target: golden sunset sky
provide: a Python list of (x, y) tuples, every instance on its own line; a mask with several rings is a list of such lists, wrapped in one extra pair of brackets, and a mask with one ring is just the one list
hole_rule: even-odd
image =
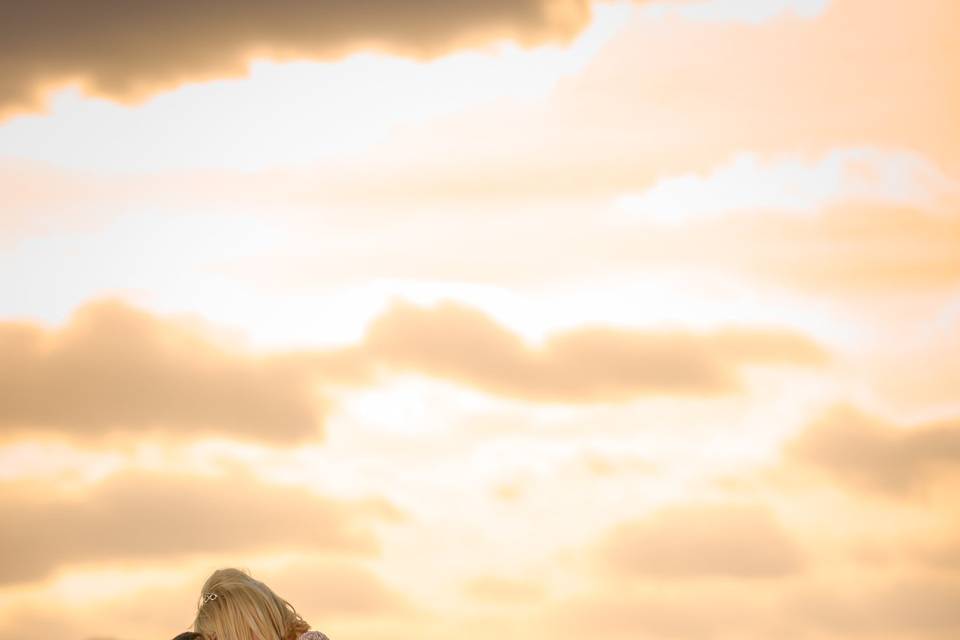
[(960, 637), (960, 28), (958, 0), (340, 0), (214, 1), (9, 0), (0, 8), (0, 640), (166, 640), (191, 625), (202, 581), (218, 566), (247, 567), (335, 640), (944, 640)]

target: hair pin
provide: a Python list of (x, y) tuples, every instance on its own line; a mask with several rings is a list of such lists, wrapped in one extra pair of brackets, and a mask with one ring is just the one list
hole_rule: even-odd
[(216, 593), (208, 593), (202, 595), (200, 606), (202, 606), (208, 602), (215, 600), (219, 597)]

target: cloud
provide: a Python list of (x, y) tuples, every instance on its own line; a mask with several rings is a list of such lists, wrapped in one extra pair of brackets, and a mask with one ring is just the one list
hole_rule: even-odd
[[(705, 245), (708, 261), (763, 280), (819, 295), (837, 295), (853, 298), (859, 295), (898, 292), (916, 293), (946, 291), (960, 283), (960, 259), (955, 249), (960, 239), (960, 221), (951, 210), (947, 215), (923, 212), (913, 208), (870, 205), (844, 205), (822, 211), (816, 216), (772, 216), (760, 213), (707, 221), (696, 232), (701, 239), (712, 238), (713, 246)], [(748, 253), (740, 250), (746, 241), (752, 249)]]
[[(593, 60), (587, 69), (540, 108), (504, 113), (503, 108), (482, 119), (473, 113), (437, 125), (430, 140), (416, 140), (413, 132), (405, 139), (407, 172), (432, 177), (444, 172), (442, 154), (427, 167), (424, 159), (455, 144), (461, 161), (445, 171), (461, 173), (458, 194), (461, 198), (536, 192), (571, 197), (640, 190), (660, 177), (708, 170), (742, 151), (765, 154), (789, 151), (820, 154), (834, 148), (869, 146), (918, 152), (954, 177), (960, 169), (960, 125), (952, 116), (960, 107), (960, 80), (954, 69), (960, 45), (946, 25), (960, 21), (960, 6), (950, 0), (918, 0), (909, 7), (858, 0), (837, 0), (817, 20), (779, 20), (756, 27), (730, 23), (716, 24), (639, 15)], [(858, 24), (857, 46), (850, 43), (849, 24)], [(501, 139), (509, 141), (498, 148), (491, 141)]]
[(644, 475), (653, 475), (658, 469), (658, 465), (647, 458), (634, 453), (622, 452), (585, 451), (580, 457), (579, 462), (591, 473), (598, 476), (610, 476), (631, 473), (638, 473)]
[(960, 538), (955, 531), (951, 531), (947, 540), (921, 541), (915, 543), (910, 551), (914, 561), (933, 569), (956, 574), (960, 574)]
[(325, 372), (348, 380), (353, 373), (337, 353), (308, 358), (256, 357), (225, 348), (209, 335), (180, 323), (163, 319), (116, 301), (99, 301), (80, 308), (65, 328), (47, 331), (29, 324), (7, 323), (0, 325), (0, 353), (5, 366), (0, 374), (0, 423), (8, 431), (30, 428), (56, 430), (67, 428), (77, 436), (123, 431), (161, 430), (178, 435), (229, 435), (242, 438), (254, 437), (284, 443), (321, 436), (322, 402), (311, 388), (311, 379)]
[(784, 615), (796, 620), (803, 620), (811, 630), (821, 630), (842, 637), (852, 636), (943, 639), (954, 638), (960, 629), (960, 609), (955, 605), (960, 599), (960, 589), (955, 580), (911, 576), (892, 583), (870, 585), (851, 591), (842, 591), (826, 588), (808, 589), (787, 599), (784, 605)]
[[(213, 565), (208, 557), (195, 562), (171, 562), (158, 572), (135, 568), (107, 571), (118, 582), (107, 589), (89, 589), (93, 597), (80, 600), (73, 596), (65, 602), (61, 584), (70, 582), (87, 585), (98, 582), (98, 572), (68, 572), (59, 580), (53, 580), (12, 606), (6, 605), (0, 612), (0, 640), (42, 640), (52, 637), (91, 640), (113, 638), (128, 640), (152, 638), (168, 639), (189, 628), (195, 611), (198, 590), (213, 569), (231, 563), (229, 550)], [(367, 558), (336, 559), (308, 554), (291, 554), (284, 552), (279, 556), (262, 556), (243, 566), (293, 604), (310, 625), (334, 636), (365, 624), (406, 625), (416, 621), (421, 614), (406, 597), (386, 584), (367, 565)], [(49, 607), (52, 600), (67, 606)], [(13, 585), (7, 589), (15, 592), (19, 586)], [(27, 585), (20, 593), (31, 592)]]
[(602, 328), (583, 328), (551, 336), (542, 346), (532, 347), (481, 312), (449, 301), (429, 309), (398, 302), (370, 324), (364, 344), (376, 360), (396, 368), (457, 381), (492, 393), (534, 401), (572, 403), (624, 401), (646, 394), (682, 394), (705, 395), (734, 391), (739, 385), (737, 367), (747, 364), (814, 365), (824, 362), (826, 355), (818, 345), (801, 335), (783, 331), (726, 330), (703, 336), (687, 332)]
[(542, 584), (529, 580), (508, 578), (492, 575), (480, 575), (469, 580), (463, 584), (463, 592), (472, 599), (481, 602), (511, 605), (524, 605), (538, 602), (544, 599), (546, 595), (546, 589)]
[[(458, 119), (444, 118), (429, 127), (401, 126), (394, 144), (378, 145), (361, 170), (357, 188), (367, 192), (371, 166), (386, 158), (392, 159), (376, 171), (399, 177), (390, 189), (373, 189), (391, 203), (413, 190), (419, 198), (447, 194), (462, 204), (469, 198), (502, 198), (534, 191), (566, 198), (637, 191), (663, 175), (705, 171), (743, 150), (765, 153), (789, 150), (824, 152), (833, 147), (870, 145), (917, 151), (955, 173), (960, 161), (960, 126), (952, 116), (960, 107), (960, 94), (952, 62), (957, 59), (957, 40), (945, 25), (958, 23), (960, 8), (951, 0), (919, 0), (909, 6), (854, 0), (832, 2), (817, 20), (783, 19), (752, 27), (727, 22), (710, 24), (637, 11), (611, 47), (605, 47), (580, 75), (536, 108), (505, 109), (498, 103), (487, 112), (470, 109)], [(72, 109), (67, 119), (80, 118), (78, 128), (37, 126), (29, 135), (3, 137), (19, 157), (37, 157), (84, 168), (104, 160), (104, 154), (77, 154), (75, 149), (99, 144), (89, 131), (112, 133), (106, 162), (125, 172), (145, 162), (155, 169), (157, 159), (191, 162), (206, 156), (214, 166), (234, 165), (238, 158), (255, 158), (267, 148), (273, 161), (260, 159), (261, 164), (288, 164), (302, 137), (316, 119), (315, 110), (295, 111), (289, 119), (283, 103), (252, 111), (246, 108), (226, 119), (218, 108), (213, 120), (204, 119), (219, 91), (213, 87), (200, 106), (185, 104), (175, 112), (117, 127), (118, 113), (106, 113), (96, 121), (86, 119), (88, 108)], [(365, 91), (347, 113), (367, 115), (371, 100)], [(0, 78), (21, 78), (28, 67), (11, 58), (14, 68)], [(737, 3), (766, 11), (785, 2)], [(859, 24), (858, 44), (851, 45), (848, 25)], [(502, 1), (477, 9), (491, 13), (509, 5)], [(536, 3), (527, 0), (509, 4), (519, 10)], [(449, 163), (450, 147), (457, 147), (458, 163)], [(14, 10), (41, 12), (35, 3)], [(420, 1), (396, 4), (415, 11)], [(322, 181), (315, 190), (321, 196), (330, 190)], [(257, 132), (249, 126), (251, 112), (258, 121)], [(695, 2), (691, 8), (728, 4)], [(338, 133), (323, 130), (316, 134), (325, 139)], [(17, 27), (21, 42), (31, 37)], [(143, 154), (144, 144), (160, 153)], [(181, 152), (184, 145), (192, 147), (188, 158)], [(363, 72), (356, 84), (367, 85)], [(260, 94), (274, 95), (265, 85)], [(84, 31), (73, 36), (84, 42)], [(2, 24), (18, 24), (12, 17)]]
[[(626, 279), (641, 270), (656, 276), (676, 270), (703, 270), (716, 279), (771, 285), (784, 292), (853, 299), (862, 294), (944, 292), (960, 284), (960, 203), (954, 181), (914, 155), (899, 151), (868, 153), (844, 148), (828, 154), (817, 164), (751, 160), (747, 171), (737, 160), (719, 166), (696, 184), (688, 173), (668, 176), (624, 209), (612, 210), (601, 201), (555, 203), (546, 196), (535, 205), (519, 193), (510, 207), (494, 206), (483, 194), (461, 200), (471, 209), (456, 217), (429, 202), (451, 177), (424, 171), (423, 201), (398, 206), (380, 200), (402, 176), (378, 177), (349, 169), (338, 184), (331, 178), (291, 177), (268, 190), (267, 179), (244, 178), (240, 193), (227, 194), (227, 184), (241, 179), (211, 180), (210, 191), (195, 193), (194, 207), (222, 198), (241, 209), (259, 203), (248, 219), (265, 221), (263, 235), (283, 227), (293, 237), (270, 245), (226, 253), (216, 239), (226, 234), (242, 243), (257, 226), (238, 226), (235, 216), (203, 220), (212, 231), (193, 246), (194, 264), (169, 267), (163, 245), (148, 249), (141, 262), (157, 270), (204, 269), (181, 295), (191, 299), (220, 284), (224, 274), (258, 288), (257, 294), (295, 291), (308, 295), (320, 284), (330, 287), (367, 284), (373, 279), (485, 284), (514, 287), (615, 277)], [(152, 230), (170, 221), (168, 215), (123, 226), (115, 223), (90, 237), (68, 243), (38, 239), (34, 248), (11, 251), (11, 269), (33, 269), (40, 280), (53, 286), (61, 276), (45, 267), (47, 252), (64, 248), (88, 253), (98, 246), (142, 236), (145, 224)], [(147, 206), (180, 191), (181, 207), (190, 200), (186, 185), (168, 180), (141, 184), (140, 206)], [(93, 252), (87, 260), (98, 267), (81, 279), (103, 289), (129, 287), (131, 279), (110, 273)], [(263, 212), (287, 206), (291, 197), (309, 215), (265, 218)], [(67, 224), (39, 214), (24, 203), (19, 218), (62, 228)], [(678, 292), (663, 303), (672, 305), (704, 303), (691, 292)], [(71, 184), (52, 177), (47, 192), (68, 192)], [(19, 225), (9, 230), (9, 239), (24, 235), (29, 227)], [(349, 192), (362, 182), (376, 195)], [(309, 194), (325, 179), (323, 196)], [(172, 277), (158, 281), (165, 289)]]
[(955, 580), (900, 576), (894, 579), (863, 578), (848, 584), (819, 584), (813, 581), (797, 585), (782, 584), (742, 590), (716, 583), (677, 590), (664, 588), (634, 591), (607, 584), (554, 603), (543, 619), (551, 638), (581, 638), (586, 635), (607, 640), (638, 638), (761, 640), (772, 638), (869, 638), (873, 640), (947, 640), (955, 637), (960, 624), (957, 606), (958, 589)]
[(374, 385), (377, 368), (396, 373), (413, 372), (471, 386), (490, 393), (537, 402), (578, 403), (626, 401), (646, 394), (717, 394), (738, 390), (738, 367), (750, 364), (810, 366), (825, 361), (823, 349), (804, 336), (790, 332), (734, 329), (703, 335), (673, 331), (585, 328), (555, 335), (540, 347), (532, 347), (480, 311), (450, 301), (430, 309), (399, 302), (374, 319), (361, 342), (341, 348), (254, 356), (217, 338), (212, 333), (110, 300), (91, 303), (78, 310), (65, 328), (48, 331), (26, 323), (0, 323), (0, 356), (6, 365), (0, 375), (0, 425), (9, 435), (32, 431), (67, 432), (80, 438), (118, 433), (162, 433), (185, 437), (215, 435), (285, 444), (321, 437), (324, 402), (317, 387), (324, 385)]
[(128, 637), (106, 635), (111, 629), (104, 629), (101, 622), (101, 629), (93, 634), (84, 634), (74, 620), (61, 612), (57, 612), (48, 607), (34, 607), (29, 609), (21, 608), (17, 611), (15, 616), (6, 616), (0, 623), (0, 640), (46, 640), (51, 637), (70, 638), (81, 638), (85, 640), (132, 640)]
[(296, 607), (311, 622), (310, 616), (317, 616), (318, 620), (406, 615), (415, 614), (416, 610), (412, 602), (403, 594), (384, 583), (376, 573), (355, 562), (347, 562), (339, 560), (300, 561), (280, 571), (263, 573), (262, 579)]
[(677, 595), (657, 593), (637, 593), (600, 589), (593, 592), (566, 599), (552, 608), (545, 621), (551, 632), (547, 637), (573, 640), (586, 637), (614, 640), (668, 638), (672, 640), (697, 640), (719, 638), (728, 638), (765, 640), (771, 637), (791, 637), (782, 633), (791, 627), (788, 623), (777, 624), (772, 618), (769, 606), (756, 594), (750, 597), (730, 593), (726, 590), (690, 591)]
[(114, 561), (136, 561), (179, 558), (204, 553), (239, 553), (269, 550), (283, 551), (298, 550), (322, 551), (352, 555), (374, 554), (379, 546), (369, 526), (376, 521), (397, 519), (402, 514), (384, 500), (343, 501), (326, 498), (301, 488), (264, 485), (242, 475), (216, 477), (127, 473), (112, 476), (81, 495), (59, 495), (45, 487), (12, 483), (0, 487), (0, 539), (7, 559), (0, 568), (0, 584), (39, 579), (65, 565)]
[(952, 180), (922, 156), (915, 153), (869, 148), (835, 149), (815, 160), (797, 155), (775, 155), (767, 158), (759, 154), (739, 153), (727, 163), (713, 168), (707, 175), (692, 174), (668, 177), (639, 194), (623, 196), (618, 202), (629, 214), (660, 222), (678, 223), (701, 217), (712, 217), (741, 212), (769, 212), (812, 215), (842, 204), (912, 207), (922, 210), (940, 212), (960, 203), (960, 182)]
[(895, 497), (904, 497), (928, 485), (933, 475), (939, 470), (960, 471), (960, 420), (923, 424), (907, 428), (893, 425), (848, 406), (838, 406), (827, 412), (786, 445), (785, 454), (788, 460), (803, 467), (815, 469), (852, 488)]
[(106, 0), (77, 4), (66, 0), (42, 0), (31, 4), (5, 3), (0, 14), (0, 40), (4, 43), (0, 74), (0, 108), (36, 108), (47, 85), (77, 80), (91, 93), (121, 100), (135, 99), (186, 82), (245, 74), (251, 57), (335, 59), (357, 50), (379, 50), (419, 58), (434, 57), (461, 47), (471, 47), (509, 38), (522, 44), (568, 40), (586, 25), (590, 17), (590, 0), (495, 0), (481, 3), (459, 0), (445, 2), (377, 0), (359, 3), (348, 0), (287, 0), (266, 5), (251, 1), (196, 4), (184, 2), (152, 3), (144, 0), (124, 4), (122, 10)]
[(677, 2), (673, 0), (660, 0), (646, 9), (650, 15), (679, 15), (688, 19), (711, 22), (719, 22), (732, 21), (759, 24), (787, 11), (805, 17), (815, 17), (823, 12), (830, 0), (740, 0), (701, 0), (697, 2)]
[(760, 507), (731, 505), (688, 505), (665, 508), (645, 518), (621, 524), (611, 531), (596, 549), (597, 558), (607, 573), (623, 578), (682, 578), (705, 577), (761, 578), (786, 576), (798, 572), (803, 564), (803, 556), (799, 548), (770, 512)]

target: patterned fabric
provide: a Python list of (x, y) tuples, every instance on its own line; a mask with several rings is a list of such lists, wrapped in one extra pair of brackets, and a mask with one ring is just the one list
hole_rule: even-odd
[(330, 640), (325, 634), (319, 631), (315, 630), (311, 630), (304, 633), (299, 636), (297, 640)]

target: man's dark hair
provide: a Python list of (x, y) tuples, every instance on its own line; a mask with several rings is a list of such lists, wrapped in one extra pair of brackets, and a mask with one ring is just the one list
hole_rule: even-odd
[(202, 637), (200, 633), (194, 632), (185, 632), (176, 636), (173, 640), (200, 640)]

